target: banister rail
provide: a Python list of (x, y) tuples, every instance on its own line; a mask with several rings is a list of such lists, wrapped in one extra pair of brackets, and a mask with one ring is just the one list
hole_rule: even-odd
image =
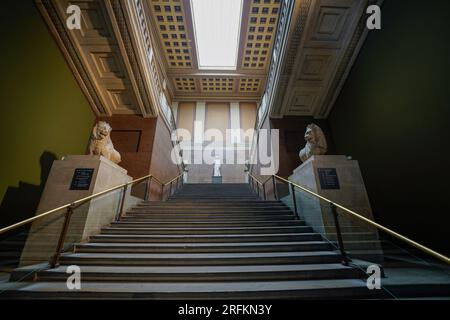
[(0, 235), (12, 230), (28, 224), (62, 210), (71, 207), (77, 207), (82, 204), (88, 201), (109, 193), (138, 183), (151, 178), (155, 180), (163, 186), (165, 186), (173, 182), (183, 176), (183, 174), (181, 174), (167, 183), (162, 182), (157, 178), (151, 174), (134, 180), (133, 181), (110, 188), (84, 198), (79, 199), (75, 201), (45, 212), (28, 219), (19, 222), (4, 228), (0, 229)]
[(416, 248), (426, 253), (431, 255), (440, 260), (450, 265), (450, 258), (431, 249), (394, 231), (359, 214), (341, 205), (330, 200), (311, 191), (288, 180), (278, 176), (274, 175), (278, 179), (285, 182), (290, 184), (297, 188), (314, 196), (330, 204), (330, 205), (340, 209), (351, 216), (361, 221), (385, 232), (398, 239), (403, 241)]
[(263, 184), (259, 181), (260, 180), (252, 175), (252, 174), (248, 173), (249, 176), (259, 184), (261, 185)]
[(164, 185), (168, 185), (174, 182), (179, 179), (179, 178), (183, 176), (183, 174), (180, 175), (169, 181), (164, 184)]
[[(297, 213), (296, 198), (294, 194), (294, 188), (296, 188), (328, 203), (332, 211), (336, 225), (339, 248), (345, 265), (349, 261), (346, 255), (343, 244), (338, 220), (337, 207), (350, 216), (357, 219), (362, 222), (378, 229), (414, 247), (419, 250), (436, 258), (450, 265), (450, 258), (431, 249), (392, 230), (347, 208), (306, 188), (299, 185), (279, 176), (275, 175), (272, 176), (263, 183), (257, 178), (252, 175), (248, 172), (249, 177), (257, 183), (262, 186), (272, 178), (275, 182), (275, 179), (279, 180), (288, 184), (291, 186), (296, 215)], [(275, 199), (277, 199), (275, 183), (274, 184), (274, 191)], [(264, 199), (266, 196), (264, 193)]]
[(155, 177), (156, 176), (151, 175), (151, 178), (157, 182), (161, 185), (165, 185), (162, 181)]
[(170, 189), (169, 196), (172, 195), (172, 190), (173, 182), (177, 180), (177, 187), (179, 187), (179, 181), (181, 177), (181, 185), (183, 185), (183, 178), (184, 173), (183, 173), (166, 183), (161, 182), (161, 180), (150, 174), (127, 183), (116, 186), (97, 193), (51, 210), (4, 228), (0, 229), (0, 235), (24, 225), (26, 225), (35, 221), (51, 215), (57, 212), (66, 209), (63, 225), (59, 237), (56, 249), (54, 254), (50, 260), (50, 267), (54, 268), (59, 264), (59, 260), (62, 252), (69, 227), (70, 221), (75, 209), (88, 201), (117, 190), (123, 189), (120, 198), (119, 209), (115, 220), (119, 220), (123, 215), (125, 199), (128, 191), (128, 187), (143, 181), (146, 181), (144, 199), (148, 201), (148, 196), (150, 192), (149, 187), (153, 179), (161, 185), (161, 200), (163, 199), (165, 186), (170, 184)]

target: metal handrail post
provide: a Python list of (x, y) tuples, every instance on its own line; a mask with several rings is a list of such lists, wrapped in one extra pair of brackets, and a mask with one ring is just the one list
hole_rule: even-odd
[(342, 260), (342, 264), (347, 266), (348, 265), (349, 265), (350, 260), (347, 255), (345, 251), (342, 235), (338, 217), (337, 208), (334, 204), (335, 203), (330, 203), (330, 208), (332, 212), (332, 214), (334, 218), (335, 225), (339, 249), (341, 254)]
[(149, 193), (151, 190), (151, 184), (152, 176), (150, 176), (146, 181), (145, 191), (144, 198), (145, 201), (148, 201), (149, 197)]
[(116, 217), (116, 221), (119, 221), (121, 218), (123, 214), (123, 210), (125, 202), (127, 190), (128, 190), (128, 185), (125, 185), (123, 189), (119, 206), (119, 209)]
[(71, 217), (73, 213), (74, 207), (74, 205), (70, 205), (66, 210), (65, 216), (62, 229), (60, 235), (57, 246), (55, 252), (55, 253), (51, 259), (50, 264), (50, 268), (54, 268), (59, 265), (59, 261), (61, 253), (62, 252), (65, 240), (68, 230), (70, 223)]
[(293, 185), (291, 184), (290, 184), (292, 196), (294, 209), (295, 215), (298, 220), (299, 218), (297, 206), (295, 193), (295, 189)]
[(266, 191), (265, 184), (262, 184), (263, 190), (263, 194), (264, 196), (263, 195), (264, 200), (267, 200)]
[(274, 196), (275, 200), (278, 200), (277, 190), (276, 185), (276, 180), (274, 175), (272, 175), (273, 186), (274, 190)]

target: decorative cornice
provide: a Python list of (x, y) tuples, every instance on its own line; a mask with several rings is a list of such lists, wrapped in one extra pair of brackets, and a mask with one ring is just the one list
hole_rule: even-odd
[[(348, 76), (356, 58), (367, 36), (368, 32), (366, 25), (367, 18), (364, 13), (361, 16), (350, 43), (346, 50), (343, 58), (339, 66), (334, 80), (328, 92), (321, 109), (317, 116), (321, 118), (327, 118), (332, 109), (337, 98)], [(368, 0), (365, 7), (374, 4), (381, 6), (384, 0)]]
[(138, 88), (138, 94), (137, 92), (138, 99), (142, 99), (141, 110), (144, 116), (154, 116), (158, 113), (152, 108), (152, 104), (149, 98), (150, 94), (147, 89), (143, 79), (142, 71), (138, 63), (138, 59), (136, 55), (136, 51), (132, 43), (129, 29), (127, 23), (127, 19), (125, 18), (123, 6), (124, 2), (119, 0), (111, 0), (110, 2), (114, 13), (114, 17), (117, 25), (120, 32), (120, 39), (124, 45), (126, 52), (128, 58), (132, 69), (132, 80), (135, 80), (136, 84)]
[(289, 31), (290, 37), (287, 44), (288, 48), (282, 60), (283, 64), (279, 70), (281, 70), (281, 74), (279, 77), (279, 81), (278, 85), (270, 112), (271, 116), (276, 117), (282, 116), (281, 110), (282, 104), (288, 85), (291, 74), (295, 64), (298, 63), (297, 58), (300, 48), (300, 46), (307, 21), (310, 11), (311, 5), (313, 0), (305, 0), (300, 2), (300, 4), (296, 3), (296, 7), (293, 14), (297, 16), (293, 20), (295, 23), (294, 27)]
[[(376, 0), (350, 0), (344, 3), (338, 0), (331, 0), (326, 2), (311, 0), (304, 0), (297, 3), (291, 28), (291, 36), (286, 43), (288, 47), (282, 60), (276, 93), (274, 98), (270, 103), (270, 116), (275, 117), (282, 117), (286, 115), (307, 115), (322, 118), (327, 117), (344, 83), (367, 34), (365, 9), (368, 4), (376, 3)], [(324, 17), (335, 20), (334, 24), (331, 22), (325, 23)], [(320, 32), (324, 27), (327, 33)]]
[(55, 38), (60, 41), (60, 48), (68, 61), (72, 71), (82, 90), (88, 99), (94, 112), (98, 116), (110, 116), (111, 112), (102, 102), (93, 84), (93, 79), (90, 78), (89, 74), (79, 56), (67, 32), (66, 25), (61, 20), (51, 0), (37, 0), (36, 2), (38, 7), (52, 32)]

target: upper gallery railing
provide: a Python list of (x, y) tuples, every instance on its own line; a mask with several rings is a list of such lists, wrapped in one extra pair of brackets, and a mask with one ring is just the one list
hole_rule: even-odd
[(287, 45), (287, 40), (292, 16), (295, 4), (295, 1), (287, 0), (282, 0), (280, 7), (280, 14), (277, 27), (276, 36), (273, 47), (269, 69), (268, 78), (264, 91), (263, 97), (259, 106), (258, 109), (256, 124), (256, 131), (260, 128), (267, 114), (270, 110), (273, 101), (273, 97), (279, 78), (281, 71), (280, 70)]
[(158, 61), (156, 57), (154, 48), (156, 47), (154, 43), (147, 23), (147, 19), (145, 15), (144, 4), (142, 0), (132, 1), (133, 12), (139, 29), (138, 35), (140, 39), (145, 57), (146, 68), (149, 74), (149, 78), (151, 85), (151, 95), (154, 103), (157, 104), (163, 116), (165, 121), (171, 130), (176, 130), (176, 125), (172, 111), (169, 105), (164, 91), (165, 89), (164, 75), (161, 74)]
[(258, 105), (255, 126), (255, 132), (253, 140), (251, 144), (250, 153), (250, 158), (252, 160), (257, 151), (258, 138), (259, 130), (263, 124), (272, 107), (274, 96), (279, 79), (283, 59), (287, 45), (287, 40), (289, 33), (290, 25), (295, 3), (295, 1), (287, 0), (282, 0), (280, 7), (280, 14), (277, 26), (276, 36), (273, 47), (270, 62), (267, 82), (262, 97), (260, 104)]

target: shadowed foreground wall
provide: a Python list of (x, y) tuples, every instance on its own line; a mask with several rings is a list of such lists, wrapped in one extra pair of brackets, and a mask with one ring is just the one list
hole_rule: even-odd
[(450, 252), (448, 237), (450, 207), (449, 203), (450, 159), (449, 145), (450, 111), (449, 68), (450, 47), (449, 38), (450, 2), (442, 0), (426, 4), (417, 0), (408, 1), (386, 0), (382, 12), (382, 31), (371, 32), (335, 105), (329, 121), (335, 145), (339, 153), (350, 155), (359, 160), (376, 218), (380, 222), (424, 244), (446, 253)]
[(90, 132), (94, 119), (94, 115), (83, 95), (32, 0), (8, 0), (1, 2), (0, 19), (0, 30), (2, 45), (0, 52), (0, 59), (2, 74), (0, 78), (0, 133), (1, 137), (0, 178), (0, 227), (33, 215), (40, 197), (44, 183), (53, 160), (69, 154), (85, 154)]

